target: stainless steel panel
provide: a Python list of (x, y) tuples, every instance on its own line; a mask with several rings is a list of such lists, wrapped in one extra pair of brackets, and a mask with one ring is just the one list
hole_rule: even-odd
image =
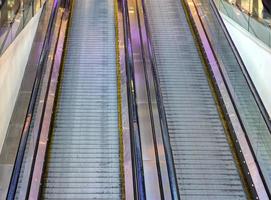
[(149, 101), (150, 113), (152, 120), (148, 123), (151, 123), (153, 131), (153, 138), (155, 147), (157, 163), (158, 173), (159, 171), (160, 186), (161, 194), (163, 191), (163, 198), (168, 200), (172, 199), (173, 195), (170, 187), (169, 178), (168, 167), (166, 163), (165, 151), (164, 140), (161, 129), (160, 116), (158, 110), (158, 104), (157, 100), (158, 92), (155, 87), (155, 83), (153, 65), (155, 65), (155, 61), (152, 52), (148, 30), (148, 20), (144, 12), (145, 11), (144, 6), (144, 2), (139, 0), (137, 1), (138, 9), (138, 13), (140, 21), (141, 29), (140, 27), (141, 34), (142, 46), (142, 50), (144, 57), (145, 69), (144, 67), (145, 73), (146, 83)]
[(145, 74), (145, 70), (146, 64), (144, 60), (145, 59), (143, 50), (141, 34), (141, 29), (144, 25), (141, 20), (139, 23), (138, 9), (140, 9), (137, 4), (137, 0), (129, 0), (128, 3), (129, 15), (130, 29), (132, 49), (133, 59), (134, 81), (135, 83), (136, 99), (138, 118), (139, 128), (141, 143), (143, 165), (144, 175), (144, 179), (146, 194), (146, 199), (161, 199), (161, 189), (159, 185), (158, 167), (156, 161), (155, 144), (153, 138), (153, 128), (151, 122), (151, 117), (149, 101), (148, 96), (147, 85)]
[(117, 26), (118, 30), (118, 43), (120, 71), (118, 72), (120, 77), (120, 87), (121, 103), (121, 107), (122, 131), (123, 153), (123, 161), (125, 190), (125, 194), (124, 199), (134, 199), (135, 197), (134, 191), (133, 170), (131, 142), (131, 136), (129, 119), (128, 100), (127, 88), (126, 65), (125, 45), (124, 30), (123, 24), (124, 22), (121, 1), (115, 1), (116, 5), (115, 5), (118, 10), (117, 18), (118, 22)]

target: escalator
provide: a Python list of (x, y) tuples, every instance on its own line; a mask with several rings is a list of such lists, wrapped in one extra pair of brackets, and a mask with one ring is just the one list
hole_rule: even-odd
[[(16, 199), (20, 199), (20, 189), (24, 186), (25, 199), (160, 199), (209, 199), (250, 199), (258, 195), (253, 193), (237, 149), (227, 115), (219, 98), (222, 98), (217, 88), (208, 61), (188, 13), (183, 0), (73, 0), (60, 73), (52, 120), (50, 128), (48, 145), (42, 143), (42, 129), (47, 123), (45, 115), (47, 105), (43, 107), (42, 120), (36, 122), (37, 107), (35, 106), (27, 144), (25, 150), (17, 188)], [(253, 124), (260, 114), (253, 103), (253, 96), (245, 94), (250, 89), (239, 85), (244, 80), (240, 78), (231, 78), (235, 89), (240, 91), (237, 95), (245, 109), (242, 119), (252, 111), (256, 117), (244, 121), (243, 129), (257, 129), (267, 134), (269, 130), (262, 124)], [(28, 145), (36, 146), (34, 162), (27, 165)], [(34, 124), (38, 124), (36, 133), (39, 137), (38, 144), (30, 144)], [(24, 169), (30, 172), (27, 180), (23, 180)], [(226, 57), (232, 53), (225, 52), (222, 48), (218, 51)], [(231, 75), (241, 75), (230, 68)], [(46, 146), (46, 153), (39, 149), (42, 145)], [(45, 86), (41, 85), (41, 90), (51, 91)], [(36, 103), (41, 102), (39, 91)], [(47, 104), (50, 94), (46, 94)], [(40, 182), (37, 177), (42, 173)], [(259, 151), (265, 149), (259, 145)], [(28, 180), (27, 186), (23, 185)], [(234, 59), (228, 59), (230, 63)]]
[(227, 131), (223, 124), (221, 115), (221, 111), (214, 97), (214, 92), (210, 83), (204, 62), (199, 51), (198, 45), (192, 32), (183, 7), (179, 0), (145, 0), (146, 12), (149, 24), (150, 36), (155, 57), (159, 84), (164, 105), (165, 112), (176, 174), (179, 192), (182, 199), (244, 199), (248, 198), (243, 184), (240, 177), (237, 164), (234, 159), (230, 144)]
[[(231, 84), (235, 94), (235, 99), (239, 112), (241, 118), (248, 137), (251, 144), (253, 148), (262, 173), (265, 178), (266, 183), (268, 188), (271, 189), (271, 149), (270, 142), (271, 144), (270, 129), (270, 120), (268, 119), (265, 120), (259, 105), (261, 105), (255, 96), (250, 90), (251, 85), (254, 83), (250, 80), (251, 84), (247, 80), (247, 75), (251, 79), (248, 74), (244, 76), (246, 69), (240, 68), (238, 61), (235, 57), (228, 42), (226, 37), (219, 29), (219, 23), (218, 19), (211, 17), (212, 13), (211, 4), (206, 2), (201, 2), (201, 7), (206, 14), (205, 22), (208, 26), (213, 27), (212, 32), (212, 44), (225, 66), (225, 70), (228, 75), (229, 81)], [(254, 93), (258, 93), (255, 90)], [(197, 4), (199, 1), (197, 0)]]
[(121, 195), (120, 164), (120, 155), (118, 123), (117, 88), (116, 65), (115, 40), (114, 2), (109, 0), (75, 0), (71, 17), (69, 32), (67, 37), (64, 60), (63, 69), (60, 76), (60, 83), (55, 111), (52, 131), (50, 139), (43, 178), (41, 188), (41, 198), (46, 199), (120, 199)]

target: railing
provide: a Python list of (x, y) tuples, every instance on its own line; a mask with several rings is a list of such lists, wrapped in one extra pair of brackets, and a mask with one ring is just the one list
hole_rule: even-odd
[[(261, 29), (257, 29), (258, 26), (254, 26), (254, 21), (257, 25), (266, 27), (270, 38), (270, 28), (259, 19), (249, 14), (248, 12), (242, 11), (239, 8), (225, 0), (195, 0), (200, 9), (205, 11), (202, 18), (213, 49), (216, 55), (218, 62), (232, 100), (239, 119), (242, 124), (242, 128), (245, 133), (245, 137), (252, 152), (261, 176), (270, 199), (271, 183), (271, 178), (270, 174), (271, 170), (271, 130), (270, 119), (261, 100), (248, 71), (247, 70), (238, 51), (235, 46), (224, 22), (220, 15), (222, 13), (233, 20), (256, 37), (264, 42), (270, 47), (270, 41), (264, 41), (263, 38), (256, 34), (261, 33)], [(214, 12), (218, 20), (213, 20), (212, 13)], [(244, 150), (242, 153), (247, 154)], [(243, 0), (247, 2), (251, 0)]]
[[(0, 56), (3, 54), (8, 47), (14, 40), (17, 36), (24, 28), (28, 23), (33, 16), (37, 13), (42, 6), (43, 4), (46, 0), (20, 0), (18, 8), (16, 9), (14, 17), (12, 19), (8, 19), (0, 28)], [(1, 9), (2, 9), (1, 13), (8, 12), (8, 10), (4, 10), (4, 9), (8, 9), (3, 6)]]
[(261, 2), (261, 0), (237, 0), (235, 1), (231, 0), (214, 0), (215, 4), (220, 12), (232, 19), (234, 21), (264, 43), (268, 46), (271, 47), (271, 19), (271, 15), (266, 11), (265, 10)]

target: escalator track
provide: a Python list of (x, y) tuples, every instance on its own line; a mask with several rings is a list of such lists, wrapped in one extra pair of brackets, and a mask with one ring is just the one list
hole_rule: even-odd
[(209, 83), (207, 75), (205, 71), (205, 65), (198, 50), (198, 45), (194, 38), (182, 5), (179, 0), (145, 0), (146, 14), (148, 20), (152, 45), (156, 62), (157, 74), (167, 122), (168, 130), (173, 157), (177, 179), (177, 183), (180, 195), (182, 199), (244, 199), (248, 198), (243, 184), (240, 177), (237, 164), (234, 159), (227, 136), (226, 130), (224, 126)]
[[(109, 0), (74, 0), (71, 15), (58, 86), (51, 131), (46, 153), (40, 189), (30, 189), (30, 199), (31, 191), (42, 199), (126, 199), (197, 199), (250, 199), (252, 195), (233, 142), (230, 132), (230, 128), (219, 98), (208, 64), (192, 25), (192, 21), (188, 16), (184, 1), (176, 0), (121, 0), (117, 1)], [(18, 189), (19, 191), (24, 181), (20, 175)], [(35, 168), (31, 186), (35, 183)], [(35, 161), (35, 167), (39, 168), (39, 162)], [(123, 18), (118, 21), (118, 13)]]
[(121, 199), (120, 158), (120, 152), (118, 122), (118, 107), (116, 67), (115, 36), (114, 5), (114, 1), (108, 0), (74, 0), (72, 15), (66, 45), (63, 68), (60, 77), (60, 81), (55, 111), (52, 131), (50, 139), (41, 188), (41, 198), (46, 199)]

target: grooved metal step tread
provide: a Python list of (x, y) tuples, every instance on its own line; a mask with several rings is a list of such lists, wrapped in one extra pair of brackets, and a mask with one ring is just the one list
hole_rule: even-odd
[(246, 195), (243, 188), (222, 124), (204, 71), (204, 67), (199, 54), (184, 12), (180, 0), (146, 0), (146, 5), (147, 15), (150, 27), (152, 43), (157, 64), (158, 75), (168, 124), (170, 140), (173, 154), (179, 190), (182, 199), (230, 199), (234, 200), (239, 199), (246, 199)]
[(75, 0), (74, 5), (67, 42), (63, 70), (60, 80), (59, 95), (55, 111), (55, 118), (51, 135), (42, 187), (42, 198), (47, 199), (121, 199), (120, 180), (119, 145), (117, 93), (115, 41), (114, 8), (114, 1), (110, 0)]

